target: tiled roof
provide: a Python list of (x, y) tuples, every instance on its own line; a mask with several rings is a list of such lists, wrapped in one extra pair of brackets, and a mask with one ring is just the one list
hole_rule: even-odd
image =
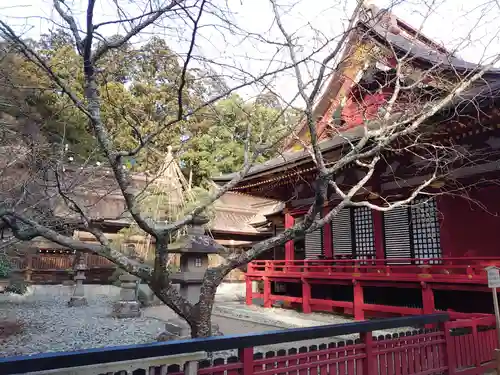
[(251, 224), (265, 221), (265, 215), (282, 209), (281, 202), (251, 196), (232, 192), (226, 192), (219, 200), (214, 203), (215, 217), (211, 223), (211, 229), (215, 231), (221, 231), (254, 234), (261, 233)]
[(252, 212), (247, 214), (239, 212), (224, 211), (220, 210), (216, 210), (215, 217), (211, 222), (211, 230), (215, 231), (234, 232), (242, 233), (255, 234), (260, 232), (250, 224), (251, 219), (255, 216)]

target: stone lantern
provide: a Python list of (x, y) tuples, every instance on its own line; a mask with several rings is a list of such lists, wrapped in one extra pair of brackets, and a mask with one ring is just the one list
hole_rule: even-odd
[(199, 297), (204, 275), (209, 265), (208, 254), (217, 254), (219, 246), (211, 237), (205, 235), (203, 225), (209, 222), (208, 218), (201, 216), (197, 216), (188, 230), (188, 234), (175, 243), (169, 246), (169, 253), (180, 253), (180, 272), (171, 275), (172, 282), (180, 285), (180, 294), (193, 305), (198, 302)]
[[(201, 216), (197, 216), (188, 230), (188, 233), (176, 242), (169, 246), (169, 253), (180, 253), (180, 271), (171, 275), (172, 283), (179, 284), (179, 290), (181, 295), (193, 305), (198, 302), (205, 272), (208, 268), (209, 264), (209, 254), (217, 254), (220, 246), (210, 237), (205, 235), (203, 225), (209, 222), (208, 218)], [(166, 332), (162, 333), (158, 338), (159, 341), (166, 341), (181, 337), (189, 336), (190, 329), (184, 321), (178, 319), (173, 320), (166, 324)], [(212, 330), (218, 335), (218, 327), (212, 326)]]
[(136, 285), (138, 278), (132, 275), (125, 273), (119, 277), (120, 283), (120, 300), (116, 302), (113, 306), (113, 311), (112, 316), (119, 318), (132, 318), (141, 316), (140, 304), (136, 297)]
[(70, 300), (67, 305), (71, 307), (76, 306), (82, 306), (87, 305), (87, 301), (85, 297), (83, 283), (86, 278), (84, 273), (87, 267), (86, 267), (84, 254), (79, 251), (76, 255), (78, 258), (75, 268), (76, 274), (74, 278), (76, 285)]

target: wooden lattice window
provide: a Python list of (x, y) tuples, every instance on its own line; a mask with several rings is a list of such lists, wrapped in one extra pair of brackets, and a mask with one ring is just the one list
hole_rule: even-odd
[(359, 259), (366, 259), (375, 257), (375, 249), (373, 227), (373, 219), (371, 209), (364, 207), (352, 207), (348, 208), (344, 208), (336, 215), (332, 221), (332, 238), (334, 253), (337, 256), (350, 256)]
[[(384, 232), (385, 254), (387, 259), (396, 258), (438, 258), (442, 257), (442, 252), (440, 244), (440, 235), (437, 208), (435, 198), (415, 200), (409, 207), (399, 207), (384, 213)], [(431, 261), (431, 263), (437, 263), (440, 261)]]
[[(440, 243), (440, 230), (439, 226), (436, 202), (434, 198), (430, 199), (424, 199), (416, 201), (411, 205), (410, 209), (412, 232), (412, 242), (414, 257), (417, 258), (438, 258), (442, 257), (442, 251)], [(436, 263), (439, 261), (430, 261), (430, 263)]]
[(366, 207), (356, 207), (352, 209), (352, 219), (354, 223), (354, 254), (357, 259), (368, 259), (375, 258), (375, 248), (374, 235), (372, 209)]

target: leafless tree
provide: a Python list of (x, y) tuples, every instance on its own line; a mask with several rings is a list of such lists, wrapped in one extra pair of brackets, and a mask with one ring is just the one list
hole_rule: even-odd
[[(355, 205), (383, 211), (408, 204), (418, 195), (426, 193), (433, 182), (450, 174), (458, 163), (471, 158), (450, 144), (436, 144), (432, 139), (435, 129), (430, 124), (443, 112), (451, 113), (464, 102), (475, 104), (469, 90), (484, 82), (484, 77), (500, 58), (497, 53), (486, 64), (459, 69), (454, 66), (457, 59), (449, 52), (434, 46), (439, 56), (424, 70), (415, 75), (411, 69), (413, 62), (422, 57), (417, 55), (419, 31), (408, 40), (408, 45), (415, 45), (404, 52), (395, 40), (386, 47), (392, 54), (394, 66), (384, 74), (374, 75), (371, 82), (381, 92), (390, 87), (383, 113), (361, 113), (362, 121), (353, 131), (344, 131), (343, 124), (320, 117), (316, 104), (330, 79), (341, 80), (341, 72), (352, 64), (360, 64), (361, 76), (353, 80), (352, 90), (365, 90), (358, 78), (369, 76), (381, 47), (374, 45), (359, 57), (352, 47), (354, 31), (358, 35), (370, 34), (373, 25), (385, 24), (386, 31), (395, 35), (399, 32), (389, 13), (355, 3), (346, 3), (354, 10), (343, 30), (334, 35), (327, 35), (309, 24), (317, 42), (312, 47), (301, 41), (300, 31), (287, 28), (286, 16), (293, 12), (293, 7), (269, 0), (268, 7), (273, 34), (261, 35), (249, 31), (234, 21), (233, 7), (216, 1), (194, 0), (148, 1), (131, 10), (115, 6), (118, 19), (96, 22), (98, 0), (88, 0), (83, 23), (76, 15), (77, 11), (61, 0), (53, 0), (53, 7), (71, 33), (75, 47), (83, 62), (83, 74), (85, 78), (85, 98), (78, 97), (60, 75), (30, 46), (7, 20), (0, 20), (0, 31), (4, 39), (27, 59), (38, 66), (85, 117), (101, 151), (105, 154), (113, 179), (126, 203), (126, 210), (143, 232), (153, 237), (156, 245), (154, 267), (149, 267), (128, 258), (108, 240), (102, 231), (91, 219), (86, 208), (67, 195), (68, 186), (56, 186), (50, 191), (74, 211), (72, 223), (95, 236), (96, 244), (83, 243), (64, 233), (61, 227), (33, 214), (34, 202), (30, 202), (29, 209), (6, 203), (0, 205), (0, 217), (19, 240), (28, 241), (39, 236), (77, 251), (88, 251), (105, 257), (124, 270), (144, 280), (158, 297), (190, 325), (193, 338), (211, 335), (210, 319), (217, 287), (231, 270), (246, 264), (267, 250), (316, 230), (333, 219), (344, 206)], [(223, 187), (180, 220), (164, 223), (153, 222), (142, 214), (132, 179), (124, 164), (126, 158), (146, 151), (158, 135), (205, 107), (209, 106), (230, 93), (254, 87), (276, 92), (273, 82), (280, 76), (293, 77), (297, 93), (281, 98), (290, 106), (299, 108), (303, 114), (302, 120), (310, 135), (310, 142), (303, 144), (315, 164), (314, 200), (302, 222), (274, 237), (258, 243), (247, 251), (236, 254), (220, 247), (225, 259), (221, 265), (207, 269), (198, 303), (192, 304), (183, 298), (172, 284), (167, 266), (170, 235), (188, 225), (211, 204), (228, 191), (236, 187), (249, 172), (259, 154), (274, 145), (247, 143), (244, 166)], [(141, 134), (135, 148), (124, 149), (114, 141), (101, 116), (101, 96), (97, 83), (97, 64), (106, 54), (152, 30), (162, 30), (165, 36), (189, 34), (184, 53), (178, 52), (184, 63), (177, 94), (177, 115), (147, 134)], [(382, 162), (386, 151), (407, 153), (422, 161), (421, 168), (425, 178), (412, 187), (408, 196), (396, 198), (382, 197), (379, 205), (364, 197), (373, 175)], [(252, 72), (240, 63), (217, 62), (196, 52), (198, 44), (207, 42), (201, 28), (212, 28), (215, 34), (224, 36), (233, 35), (277, 50), (261, 72)], [(212, 72), (237, 76), (221, 93), (208, 99), (198, 108), (187, 110), (184, 104), (183, 89), (186, 70), (195, 61), (210, 66)], [(333, 137), (339, 138), (344, 146), (334, 161), (325, 158), (318, 133), (320, 125)], [(360, 173), (354, 182), (342, 185), (337, 178), (345, 168), (354, 166)], [(329, 198), (329, 190), (341, 201), (319, 220), (317, 215)], [(100, 31), (111, 24), (125, 31), (124, 36), (111, 39), (104, 36)], [(303, 142), (297, 133), (291, 129), (285, 143)], [(252, 59), (259, 60), (259, 49), (255, 48)], [(366, 103), (353, 103), (362, 109)], [(431, 3), (427, 9), (430, 14), (434, 8)], [(429, 80), (441, 82), (427, 86)], [(210, 22), (201, 22), (209, 14)]]

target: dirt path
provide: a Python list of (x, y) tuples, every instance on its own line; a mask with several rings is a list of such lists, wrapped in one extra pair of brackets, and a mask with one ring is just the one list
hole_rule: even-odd
[[(217, 302), (214, 308), (212, 322), (218, 325), (220, 331), (225, 335), (238, 335), (302, 327), (311, 327), (330, 324), (338, 324), (352, 322), (352, 319), (332, 314), (302, 314), (295, 311), (280, 309), (266, 309), (254, 306), (247, 306), (238, 302), (232, 301)], [(325, 344), (347, 340), (354, 340), (360, 336), (356, 334), (349, 335), (310, 340), (289, 342), (281, 344), (265, 346), (255, 348), (256, 352), (276, 351), (282, 349), (298, 348), (303, 346), (307, 346)], [(178, 319), (168, 307), (164, 306), (156, 306), (148, 308), (144, 312), (145, 316), (154, 318), (166, 321), (170, 321)], [(235, 351), (227, 351), (220, 356), (235, 355)], [(391, 333), (387, 331), (374, 332), (378, 335)], [(407, 330), (405, 327), (398, 330)]]

